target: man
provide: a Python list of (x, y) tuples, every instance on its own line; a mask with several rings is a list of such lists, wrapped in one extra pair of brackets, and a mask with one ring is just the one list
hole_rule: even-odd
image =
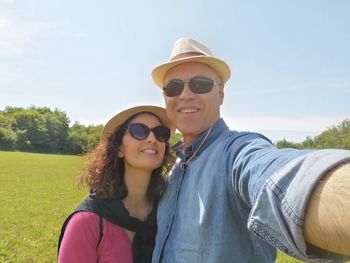
[(163, 91), (168, 116), (174, 123), (183, 136), (183, 143), (175, 146), (175, 151), (180, 159), (169, 178), (169, 185), (158, 207), (158, 230), (152, 262), (274, 262), (276, 257), (276, 248), (299, 259), (314, 262), (328, 262), (343, 261), (350, 252), (350, 151), (340, 150), (313, 150), (276, 149), (265, 136), (254, 133), (231, 131), (220, 117), (220, 107), (224, 98), (224, 86), (230, 76), (230, 68), (224, 61), (215, 57), (207, 47), (195, 40), (188, 38), (182, 38), (175, 43), (169, 61), (156, 67), (152, 73), (153, 80)]

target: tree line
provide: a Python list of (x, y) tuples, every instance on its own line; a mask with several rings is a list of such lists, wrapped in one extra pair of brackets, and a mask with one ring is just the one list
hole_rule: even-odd
[(102, 125), (91, 125), (85, 126), (76, 122), (70, 127), (70, 121), (66, 113), (58, 109), (51, 110), (49, 107), (37, 107), (33, 106), (26, 108), (7, 106), (4, 111), (0, 111), (0, 150), (21, 151), (47, 153), (74, 154), (82, 154), (92, 149), (98, 144), (100, 134), (102, 129)]
[[(21, 151), (47, 153), (74, 154), (82, 154), (88, 152), (98, 144), (103, 125), (90, 125), (86, 126), (76, 122), (70, 126), (70, 121), (66, 113), (58, 109), (51, 110), (49, 107), (37, 107), (33, 106), (26, 108), (8, 106), (2, 111), (0, 111), (0, 150)], [(330, 148), (350, 149), (350, 119), (346, 119), (339, 124), (328, 128), (318, 136), (312, 137), (307, 137), (303, 142), (299, 143), (290, 142), (284, 139), (276, 142), (275, 145), (279, 148), (317, 149)], [(178, 141), (181, 137), (179, 133), (170, 143)]]
[(306, 137), (306, 139), (300, 143), (290, 142), (284, 139), (276, 142), (276, 146), (279, 148), (286, 148), (309, 149), (322, 149), (331, 148), (346, 149), (350, 149), (350, 119), (345, 119), (339, 124), (328, 128), (319, 135), (312, 137)]

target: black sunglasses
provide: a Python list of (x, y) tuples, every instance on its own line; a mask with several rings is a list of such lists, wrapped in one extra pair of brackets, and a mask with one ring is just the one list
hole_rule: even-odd
[(138, 140), (142, 140), (146, 139), (149, 135), (151, 131), (154, 133), (156, 139), (161, 142), (166, 142), (170, 137), (170, 129), (164, 126), (159, 126), (152, 128), (150, 128), (144, 124), (140, 123), (129, 123), (128, 126), (128, 130), (131, 136), (136, 139)]
[(185, 83), (189, 83), (189, 87), (193, 93), (200, 94), (209, 93), (212, 89), (214, 85), (221, 84), (220, 82), (217, 82), (209, 78), (200, 76), (195, 76), (197, 77), (194, 77), (189, 80), (173, 79), (169, 81), (167, 81), (163, 87), (163, 90), (166, 96), (171, 97), (179, 96), (183, 91), (184, 89)]

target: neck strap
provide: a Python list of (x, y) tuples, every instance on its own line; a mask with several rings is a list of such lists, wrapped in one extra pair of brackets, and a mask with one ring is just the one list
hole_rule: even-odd
[(183, 169), (185, 169), (186, 168), (188, 164), (195, 156), (201, 148), (202, 147), (204, 143), (207, 139), (211, 131), (212, 127), (210, 127), (207, 132), (203, 140), (202, 140), (200, 144), (191, 156), (184, 162), (179, 166)]

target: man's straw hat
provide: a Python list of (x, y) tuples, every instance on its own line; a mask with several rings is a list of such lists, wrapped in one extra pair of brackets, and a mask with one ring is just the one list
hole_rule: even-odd
[(167, 71), (173, 67), (180, 64), (190, 62), (196, 62), (203, 63), (208, 65), (215, 70), (221, 79), (224, 85), (228, 80), (230, 76), (230, 69), (228, 65), (222, 60), (214, 56), (210, 50), (205, 46), (199, 42), (193, 39), (189, 38), (181, 38), (176, 41), (174, 45), (168, 62), (158, 65), (152, 72), (152, 77), (157, 86), (163, 88), (164, 77)]

